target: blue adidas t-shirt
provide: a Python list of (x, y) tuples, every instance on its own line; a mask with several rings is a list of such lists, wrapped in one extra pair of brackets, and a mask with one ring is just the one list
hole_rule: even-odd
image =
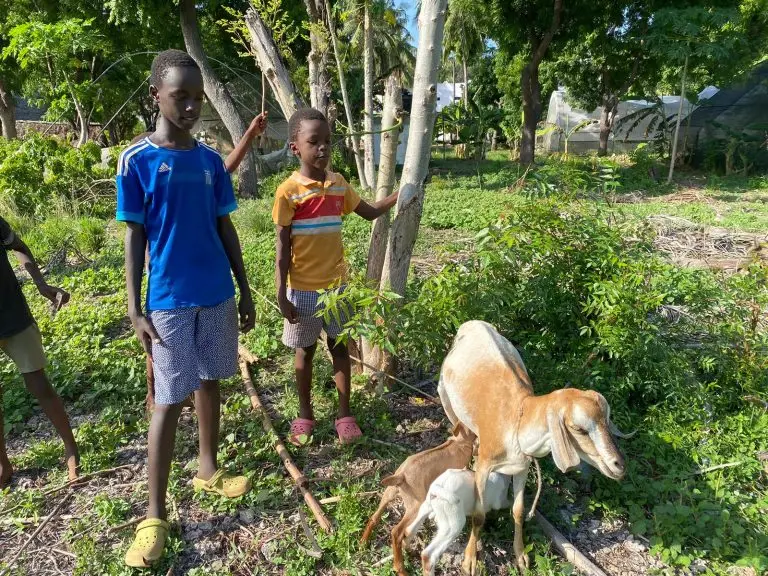
[(230, 177), (218, 152), (198, 141), (193, 149), (176, 150), (159, 147), (146, 138), (123, 151), (119, 158), (117, 178), (117, 220), (144, 224), (149, 246), (149, 277), (146, 306), (148, 311), (200, 306), (214, 306), (234, 296), (234, 288), (228, 259), (217, 230), (217, 218), (232, 213), (237, 207)]

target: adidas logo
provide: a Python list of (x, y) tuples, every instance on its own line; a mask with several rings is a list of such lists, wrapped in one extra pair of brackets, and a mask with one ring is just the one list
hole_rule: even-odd
[(158, 171), (159, 173), (163, 173), (171, 171), (171, 167), (169, 166), (164, 162), (163, 162), (160, 167)]

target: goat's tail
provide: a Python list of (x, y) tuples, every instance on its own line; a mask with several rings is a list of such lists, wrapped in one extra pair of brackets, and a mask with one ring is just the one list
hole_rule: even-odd
[[(397, 489), (388, 487), (384, 492), (378, 507), (369, 520), (360, 539), (360, 546), (365, 547), (368, 543), (375, 527), (378, 523), (387, 507), (397, 496)], [(384, 481), (393, 478), (400, 478), (397, 476), (390, 476), (381, 481), (384, 485)], [(387, 486), (397, 486), (395, 484)]]

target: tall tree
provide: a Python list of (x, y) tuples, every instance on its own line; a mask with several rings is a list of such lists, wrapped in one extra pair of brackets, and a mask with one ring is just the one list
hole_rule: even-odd
[(15, 123), (15, 101), (9, 87), (7, 87), (2, 77), (0, 77), (0, 122), (2, 129), (2, 136), (7, 139), (16, 138), (17, 135)]
[(333, 13), (330, 7), (329, 0), (325, 0), (326, 12), (328, 19), (328, 28), (335, 59), (337, 66), (337, 70), (348, 129), (349, 139), (353, 152), (356, 164), (359, 182), (361, 186), (364, 190), (369, 188), (369, 183), (366, 177), (364, 162), (360, 154), (360, 142), (355, 127), (354, 117), (352, 111), (341, 52), (338, 43)]
[(652, 25), (647, 36), (650, 50), (666, 62), (668, 68), (679, 73), (681, 100), (676, 118), (667, 183), (672, 181), (676, 160), (682, 114), (682, 108), (686, 95), (686, 83), (691, 75), (710, 81), (726, 81), (740, 72), (739, 68), (754, 61), (745, 32), (749, 27), (750, 22), (741, 17), (737, 6), (716, 8), (699, 6), (680, 8), (665, 8), (654, 13)]
[(440, 61), (447, 0), (423, 0), (419, 16), (419, 44), (417, 50), (410, 121), (408, 145), (401, 181), (396, 215), (392, 223), (382, 276), (381, 285), (399, 294), (404, 295), (412, 251), (418, 231), (423, 205), (425, 189), (424, 185), (428, 170), (436, 113), (436, 86)]
[(522, 99), (523, 117), (520, 150), (520, 164), (529, 165), (534, 161), (536, 129), (543, 109), (541, 85), (539, 78), (539, 69), (559, 29), (563, 13), (564, 0), (493, 0), (492, 16), (494, 29), (498, 37), (500, 49), (510, 54), (523, 53), (525, 62), (520, 73), (520, 86)]
[(107, 49), (103, 34), (93, 28), (93, 21), (69, 17), (52, 24), (34, 19), (14, 27), (8, 32), (9, 42), (3, 52), (3, 57), (14, 56), (25, 76), (23, 92), (34, 103), (50, 106), (49, 111), (63, 116), (69, 110), (73, 109), (75, 113), (75, 125), (79, 132), (78, 145), (83, 145), (88, 140), (91, 117), (98, 101), (93, 82), (97, 74), (96, 64)]
[(304, 106), (304, 102), (298, 93), (293, 83), (291, 76), (285, 63), (280, 50), (276, 44), (269, 30), (255, 9), (251, 7), (245, 12), (245, 24), (250, 36), (252, 49), (258, 65), (265, 75), (286, 119), (290, 118), (295, 111)]
[(465, 110), (468, 106), (468, 87), (469, 77), (468, 70), (471, 63), (483, 54), (485, 47), (485, 41), (483, 27), (477, 3), (472, 0), (449, 0), (448, 13), (446, 20), (443, 46), (446, 57), (450, 54), (455, 54), (458, 58), (462, 65), (464, 88), (463, 99)]
[(328, 71), (329, 39), (326, 24), (326, 10), (324, 0), (304, 0), (309, 18), (309, 31), (311, 50), (308, 57), (309, 73), (310, 103), (312, 107), (319, 110), (328, 116), (331, 90), (331, 83)]
[[(180, 16), (181, 27), (187, 52), (192, 56), (200, 67), (203, 77), (205, 93), (212, 105), (216, 110), (235, 144), (243, 138), (247, 127), (240, 115), (229, 91), (226, 86), (219, 78), (209, 61), (204, 50), (197, 23), (196, 5), (194, 0), (179, 0)], [(256, 154), (251, 147), (239, 167), (238, 191), (241, 196), (256, 196), (258, 191), (257, 164)]]
[(654, 74), (659, 66), (649, 63), (650, 55), (644, 40), (648, 30), (651, 15), (649, 3), (633, 2), (629, 4), (617, 3), (610, 6), (602, 13), (600, 23), (594, 30), (569, 41), (559, 53), (555, 65), (558, 74), (565, 86), (569, 97), (580, 107), (589, 111), (600, 108), (598, 156), (607, 155), (609, 139), (614, 126), (620, 100), (627, 94), (642, 75)]

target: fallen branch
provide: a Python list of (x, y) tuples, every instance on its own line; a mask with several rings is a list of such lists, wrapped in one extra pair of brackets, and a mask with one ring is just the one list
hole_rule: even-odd
[[(45, 519), (45, 516), (36, 518), (28, 517), (13, 517), (0, 519), (0, 526), (28, 525), (33, 524), (38, 524)], [(70, 520), (80, 517), (76, 515), (67, 514), (58, 516), (62, 520)]]
[(147, 516), (140, 516), (115, 526), (110, 527), (105, 533), (109, 534), (116, 532), (139, 523), (144, 520)]
[(91, 480), (96, 477), (106, 475), (115, 472), (119, 470), (132, 468), (134, 465), (124, 465), (116, 467), (97, 471), (82, 475), (75, 479), (71, 480), (64, 484), (58, 487), (49, 489), (43, 492), (44, 497), (50, 495), (70, 487), (77, 487)]
[[(319, 500), (319, 503), (323, 505), (328, 504), (337, 503), (341, 501), (342, 497), (340, 496), (332, 496), (334, 497), (329, 497)], [(377, 491), (373, 491), (369, 492), (362, 492), (355, 495), (355, 497), (369, 497), (378, 495), (380, 493)]]
[(373, 568), (381, 566), (385, 564), (393, 559), (393, 555), (391, 554), (387, 556), (378, 561), (374, 564), (372, 566)]
[(246, 363), (253, 364), (258, 363), (258, 358), (247, 348), (241, 344), (239, 344), (238, 347), (239, 354), (243, 359)]
[(311, 557), (318, 559), (322, 558), (322, 551), (309, 526), (305, 515), (302, 508), (300, 506), (298, 509), (299, 516), (305, 535), (310, 542), (312, 548), (311, 550), (303, 549)]
[(52, 546), (51, 551), (52, 551), (61, 555), (76, 559), (77, 557), (76, 555), (70, 552), (62, 550), (58, 548)]
[(578, 571), (591, 576), (607, 576), (606, 573), (592, 562), (575, 547), (553, 526), (539, 513), (539, 512), (535, 512), (535, 517), (540, 527), (547, 537), (551, 540), (556, 551), (575, 567)]
[(49, 515), (43, 521), (40, 525), (17, 551), (14, 555), (8, 562), (5, 569), (0, 574), (0, 576), (5, 576), (10, 573), (12, 568), (23, 552), (40, 533), (51, 520), (55, 517), (64, 505), (69, 500), (72, 495), (69, 491)]
[(743, 464), (743, 461), (736, 461), (734, 462), (725, 463), (704, 468), (700, 468), (692, 472), (689, 476), (693, 476), (700, 475), (719, 470), (731, 467), (735, 467)]
[[(89, 481), (95, 477), (114, 472), (121, 469), (132, 468), (132, 465), (125, 465), (117, 467), (98, 471), (83, 475), (58, 487), (52, 488), (42, 492), (42, 496), (47, 496), (71, 487), (77, 487)], [(0, 517), (5, 515), (24, 506), (23, 502), (10, 508), (0, 511)]]
[(285, 468), (289, 473), (302, 494), (307, 505), (310, 509), (321, 528), (326, 532), (332, 532), (332, 524), (325, 515), (320, 505), (307, 487), (308, 483), (307, 479), (292, 460), (288, 451), (275, 430), (268, 413), (261, 403), (251, 378), (246, 359), (241, 359), (240, 366), (242, 375), (247, 393), (250, 399), (253, 410), (261, 417), (263, 430), (275, 438), (274, 447), (281, 459)]
[(408, 383), (377, 368), (360, 360), (360, 359), (350, 355), (350, 359), (375, 372), (377, 376), (382, 375), (423, 396), (435, 404), (442, 406), (442, 405), (439, 399), (432, 396), (413, 385)]

